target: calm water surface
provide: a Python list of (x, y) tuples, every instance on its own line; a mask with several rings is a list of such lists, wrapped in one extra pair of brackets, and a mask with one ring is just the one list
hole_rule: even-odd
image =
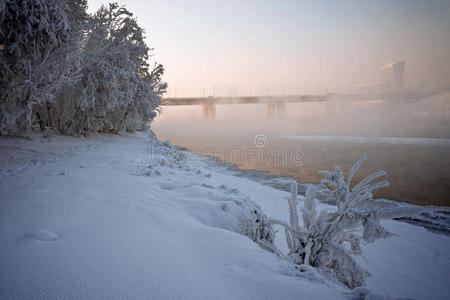
[(444, 94), (413, 103), (405, 104), (386, 103), (377, 99), (355, 102), (339, 99), (330, 103), (306, 103), (286, 104), (277, 108), (272, 105), (259, 104), (218, 105), (214, 108), (199, 105), (185, 106), (164, 106), (162, 115), (158, 116), (152, 124), (152, 128), (160, 140), (170, 140), (173, 144), (186, 147), (195, 152), (219, 157), (244, 169), (264, 170), (272, 174), (295, 177), (304, 182), (318, 183), (322, 177), (318, 171), (332, 169), (334, 164), (340, 165), (346, 174), (357, 159), (362, 155), (367, 155), (367, 160), (361, 167), (355, 180), (361, 179), (370, 173), (382, 169), (390, 173), (391, 186), (378, 191), (376, 196), (412, 203), (426, 205), (450, 205), (450, 120), (449, 116), (450, 94)]

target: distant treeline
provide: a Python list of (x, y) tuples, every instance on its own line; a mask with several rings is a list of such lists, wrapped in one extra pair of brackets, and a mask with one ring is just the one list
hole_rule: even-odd
[(87, 134), (91, 132), (102, 132), (115, 133), (121, 130), (132, 131), (145, 128), (155, 116), (161, 95), (167, 90), (167, 84), (161, 80), (165, 68), (160, 64), (149, 65), (148, 60), (151, 50), (145, 42), (144, 31), (138, 24), (132, 13), (115, 3), (103, 6), (92, 15), (87, 13), (87, 0), (24, 0), (18, 1), (0, 0), (0, 135), (20, 135), (33, 127), (46, 133), (55, 132), (65, 134)]

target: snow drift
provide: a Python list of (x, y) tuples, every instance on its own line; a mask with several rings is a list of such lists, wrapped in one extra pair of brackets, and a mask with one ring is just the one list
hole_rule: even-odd
[[(385, 220), (383, 224), (394, 236), (374, 243), (361, 245), (366, 261), (357, 257), (357, 262), (371, 273), (366, 289), (350, 290), (334, 279), (319, 272), (302, 272), (291, 263), (264, 249), (252, 240), (261, 239), (286, 252), (284, 239), (274, 235), (265, 217), (289, 220), (287, 204), (283, 199), (289, 197), (288, 193), (236, 176), (222, 166), (209, 166), (192, 153), (177, 150), (169, 144), (156, 143), (154, 149), (148, 145), (155, 142), (145, 133), (114, 136), (94, 136), (86, 138), (54, 137), (50, 141), (32, 134), (30, 139), (2, 140), (0, 144), (0, 259), (0, 298), (5, 299), (125, 299), (202, 299), (206, 298), (229, 299), (343, 299), (389, 294), (395, 297), (426, 299), (444, 299), (450, 291), (446, 281), (450, 264), (449, 238), (406, 223)], [(318, 203), (317, 210), (333, 207)], [(300, 206), (305, 198), (298, 196)]]

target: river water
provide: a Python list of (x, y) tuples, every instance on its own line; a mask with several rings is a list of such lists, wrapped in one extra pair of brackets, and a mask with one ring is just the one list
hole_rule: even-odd
[(243, 169), (265, 171), (275, 175), (290, 176), (307, 183), (318, 183), (322, 177), (318, 170), (331, 170), (334, 164), (339, 165), (346, 174), (361, 155), (366, 155), (367, 159), (354, 178), (354, 182), (380, 169), (388, 172), (391, 185), (376, 192), (375, 196), (422, 205), (441, 205), (450, 206), (450, 93), (444, 93), (413, 102), (382, 101), (383, 99), (369, 98), (357, 101), (340, 97), (328, 102), (292, 103), (277, 106), (263, 103), (207, 106), (197, 105), (163, 106), (163, 113), (152, 122), (151, 127), (160, 140), (170, 140), (173, 144), (185, 147), (194, 152), (218, 157)]

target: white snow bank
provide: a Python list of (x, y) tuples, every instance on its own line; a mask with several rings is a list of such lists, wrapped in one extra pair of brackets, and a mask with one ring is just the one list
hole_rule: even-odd
[(201, 167), (193, 169), (162, 166), (150, 154), (149, 161), (142, 161), (146, 154), (149, 138), (144, 135), (81, 138), (55, 137), (49, 142), (33, 136), (33, 140), (2, 140), (0, 146), (2, 159), (1, 163), (0, 202), (0, 299), (214, 299), (342, 299), (344, 289), (323, 281), (313, 281), (305, 278), (289, 263), (262, 249), (248, 238), (236, 232), (241, 212), (237, 203), (249, 197), (234, 188), (239, 186), (226, 180), (227, 175), (215, 176), (219, 172)]
[[(286, 199), (288, 193), (236, 176), (222, 168), (204, 165), (195, 154), (186, 153), (187, 164), (177, 164), (178, 155), (148, 150), (149, 137), (142, 133), (137, 135), (103, 136), (84, 138), (55, 137), (49, 142), (36, 135), (30, 140), (0, 140), (0, 299), (297, 299), (339, 299), (348, 297), (348, 290), (326, 278), (311, 278), (295, 269), (293, 265), (262, 249), (248, 238), (239, 233), (250, 208), (256, 204), (267, 216), (288, 220)], [(364, 247), (365, 260), (361, 259), (361, 264), (374, 275), (368, 279), (368, 289), (396, 297), (424, 299), (445, 299), (450, 293), (450, 286), (446, 283), (450, 268), (450, 237), (428, 232), (422, 228), (391, 220), (384, 225), (397, 236)], [(276, 241), (278, 248), (285, 249), (283, 235), (277, 235)]]
[[(450, 276), (450, 236), (433, 233), (421, 227), (398, 221), (382, 221), (382, 225), (395, 236), (390, 238), (377, 240), (373, 243), (362, 245), (362, 256), (356, 257), (358, 263), (373, 275), (366, 279), (368, 289), (382, 294), (388, 294), (395, 298), (412, 299), (447, 299), (450, 294), (450, 286), (447, 281)], [(268, 216), (288, 221), (289, 217), (287, 201), (289, 194), (269, 187), (257, 184), (244, 178), (230, 178), (229, 181), (235, 181), (241, 191), (255, 196), (256, 201)], [(287, 252), (284, 235), (281, 227), (276, 239), (277, 247)], [(336, 209), (324, 204), (318, 204), (317, 209)], [(298, 196), (302, 201), (304, 197)]]

